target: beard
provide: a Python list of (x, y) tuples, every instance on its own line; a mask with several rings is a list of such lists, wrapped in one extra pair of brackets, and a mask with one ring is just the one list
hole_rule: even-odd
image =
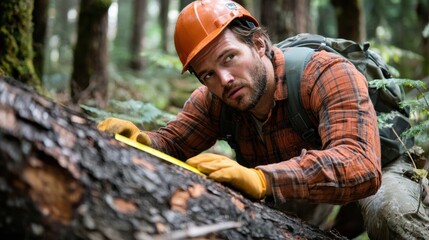
[(266, 90), (267, 80), (267, 75), (265, 66), (263, 65), (261, 61), (259, 61), (258, 67), (253, 68), (251, 72), (251, 76), (255, 76), (252, 79), (254, 84), (254, 88), (253, 88), (249, 104), (249, 105), (243, 110), (248, 111), (254, 108), (260, 100), (264, 94)]
[[(248, 111), (253, 109), (258, 103), (266, 91), (267, 81), (267, 74), (265, 66), (261, 60), (258, 60), (250, 69), (251, 83), (244, 86), (244, 87), (248, 87), (252, 90), (248, 99), (245, 95), (237, 99), (237, 104), (236, 108), (241, 111)], [(234, 89), (237, 85), (229, 85), (224, 89), (223, 95), (224, 103), (230, 91), (230, 90)]]

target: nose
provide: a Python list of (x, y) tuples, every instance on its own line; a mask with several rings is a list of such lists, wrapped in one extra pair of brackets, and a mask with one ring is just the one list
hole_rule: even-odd
[(231, 72), (226, 69), (221, 69), (223, 70), (219, 70), (218, 77), (219, 75), (219, 81), (222, 86), (225, 86), (231, 83), (233, 80), (234, 79), (231, 73)]

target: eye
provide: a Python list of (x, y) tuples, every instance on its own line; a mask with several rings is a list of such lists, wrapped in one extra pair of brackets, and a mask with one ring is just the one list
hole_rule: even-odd
[(227, 63), (231, 61), (231, 59), (232, 61), (235, 56), (234, 54), (230, 54), (226, 56), (224, 62)]
[(206, 82), (210, 81), (210, 79), (213, 79), (214, 73), (213, 71), (208, 71), (210, 72), (205, 73), (200, 76), (200, 78), (204, 83), (208, 83)]

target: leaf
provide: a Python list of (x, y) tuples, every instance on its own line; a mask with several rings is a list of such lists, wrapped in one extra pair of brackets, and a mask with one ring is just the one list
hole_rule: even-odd
[[(428, 133), (429, 125), (429, 120), (424, 120), (426, 121), (422, 121), (418, 124), (413, 126), (409, 129), (404, 132), (403, 135), (403, 136), (408, 137), (416, 137), (420, 135), (424, 136), (422, 137), (427, 137)], [(425, 143), (425, 141), (422, 142)]]
[(421, 183), (422, 179), (426, 178), (428, 174), (428, 171), (424, 169), (419, 169), (413, 168), (415, 169), (405, 171), (403, 174), (411, 180), (417, 182), (417, 183)]
[(378, 124), (379, 128), (381, 129), (388, 128), (392, 128), (393, 126), (392, 120), (397, 116), (399, 115), (399, 113), (395, 111), (391, 111), (393, 112), (385, 113), (381, 113), (377, 116)]
[(388, 79), (380, 79), (372, 80), (368, 82), (371, 87), (374, 87), (378, 89), (381, 88), (385, 88), (389, 85), (392, 84), (396, 84), (402, 86), (411, 88), (426, 89), (426, 83), (422, 81), (418, 80), (406, 79), (395, 78), (392, 78)]
[(426, 178), (428, 174), (428, 171), (424, 169), (413, 169), (416, 173), (416, 174), (420, 176), (422, 180), (423, 179)]

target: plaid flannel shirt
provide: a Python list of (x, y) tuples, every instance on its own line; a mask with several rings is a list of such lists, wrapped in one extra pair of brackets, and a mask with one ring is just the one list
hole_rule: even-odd
[[(254, 120), (250, 113), (243, 112), (238, 115), (239, 146), (247, 166), (261, 169), (269, 175), (274, 199), (278, 204), (289, 199), (301, 199), (313, 202), (324, 202), (340, 204), (366, 197), (375, 193), (381, 184), (380, 145), (376, 115), (368, 94), (366, 79), (355, 68), (350, 62), (336, 55), (323, 51), (315, 53), (303, 73), (301, 83), (301, 97), (303, 106), (311, 120), (316, 124), (323, 146), (319, 149), (306, 142), (292, 128), (284, 105), (287, 99), (287, 89), (284, 74), (284, 55), (280, 49), (274, 47), (275, 55), (273, 61), (277, 88), (274, 96), (275, 104), (268, 120), (263, 125), (259, 133)], [(194, 91), (175, 120), (170, 122), (164, 127), (155, 132), (149, 132), (153, 147), (184, 160), (196, 155), (212, 146), (220, 135), (220, 126), (221, 100), (209, 92), (204, 85)]]

